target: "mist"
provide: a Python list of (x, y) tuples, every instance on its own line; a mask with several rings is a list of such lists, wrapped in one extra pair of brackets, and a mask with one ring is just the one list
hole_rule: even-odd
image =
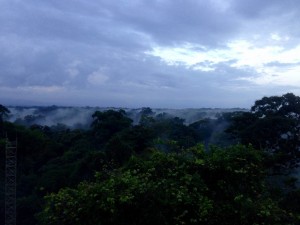
[[(122, 109), (126, 112), (127, 116), (133, 120), (133, 124), (135, 125), (139, 123), (141, 116), (141, 112), (144, 108), (122, 108), (100, 107), (62, 107), (54, 106), (42, 107), (36, 106), (28, 107), (12, 106), (7, 108), (12, 112), (10, 113), (7, 121), (26, 126), (30, 126), (35, 124), (43, 126), (54, 126), (60, 124), (64, 125), (71, 129), (79, 128), (84, 129), (88, 129), (92, 121), (92, 114), (96, 111), (105, 111), (110, 109), (117, 110)], [(157, 108), (152, 110), (152, 116), (155, 117), (159, 115), (163, 115), (170, 118), (178, 117), (184, 120), (184, 124), (189, 125), (203, 119), (217, 119), (223, 113), (238, 111), (247, 111), (247, 109), (235, 108), (228, 109), (214, 108), (185, 109), (165, 109)]]

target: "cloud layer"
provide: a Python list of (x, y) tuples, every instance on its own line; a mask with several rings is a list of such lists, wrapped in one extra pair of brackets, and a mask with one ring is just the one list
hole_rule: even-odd
[(40, 1), (34, 0), (22, 1), (18, 0), (0, 1), (0, 69), (0, 101), (5, 104), (76, 105), (135, 107), (143, 106), (181, 108), (188, 107), (248, 107), (257, 99), (265, 95), (275, 95), (290, 92), (300, 95), (300, 20), (300, 2), (296, 0), (261, 0), (209, 0), (205, 1), (183, 0), (160, 0), (152, 1), (140, 0), (126, 1), (90, 0)]

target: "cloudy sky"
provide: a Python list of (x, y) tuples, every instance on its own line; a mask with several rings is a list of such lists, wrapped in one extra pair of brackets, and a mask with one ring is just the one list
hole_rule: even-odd
[(87, 0), (0, 0), (0, 100), (2, 104), (15, 105), (52, 105), (138, 107), (142, 106), (176, 108), (221, 107), (249, 107), (258, 99), (264, 96), (281, 95), (290, 92), (300, 96), (300, 0), (294, 0)]

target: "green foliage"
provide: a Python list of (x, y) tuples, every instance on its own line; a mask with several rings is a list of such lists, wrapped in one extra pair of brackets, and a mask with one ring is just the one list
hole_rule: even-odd
[(190, 147), (196, 144), (197, 135), (194, 129), (185, 125), (184, 120), (177, 117), (173, 118), (165, 117), (162, 115), (158, 115), (155, 120), (152, 124), (151, 129), (152, 129), (156, 139), (159, 141), (159, 145), (155, 146), (163, 151), (168, 152), (177, 151), (181, 149)]
[(92, 115), (93, 119), (93, 121), (91, 125), (95, 138), (101, 143), (108, 141), (113, 135), (125, 129), (130, 127), (132, 123), (132, 120), (127, 117), (126, 118), (126, 114), (124, 110), (114, 111), (116, 110), (108, 110), (103, 112), (97, 111)]
[(8, 115), (10, 112), (6, 107), (0, 104), (0, 137), (4, 137), (3, 128), (3, 124), (4, 120)]
[(204, 141), (206, 143), (208, 142), (212, 134), (214, 127), (213, 120), (209, 119), (203, 119), (201, 120), (196, 122), (190, 125), (190, 127), (194, 128), (197, 131), (198, 139)]
[(7, 117), (7, 116), (10, 112), (6, 107), (0, 104), (0, 121), (3, 122), (4, 118)]
[(136, 154), (140, 154), (144, 151), (151, 146), (154, 135), (152, 131), (145, 127), (138, 125), (124, 130), (118, 133), (113, 136), (109, 140), (105, 146), (106, 152), (108, 159), (114, 161), (116, 164), (121, 165), (129, 159), (131, 155)]
[[(232, 118), (232, 123), (228, 131), (242, 143), (247, 144), (251, 143), (255, 148), (262, 149), (278, 159), (278, 163), (285, 166), (290, 167), (297, 165), (300, 155), (299, 148), (300, 150), (300, 97), (296, 96), (291, 93), (289, 93), (282, 96), (277, 96), (265, 97), (260, 100), (257, 100), (251, 110), (251, 112), (235, 114)], [(277, 157), (278, 154), (281, 157)]]
[[(97, 174), (98, 182), (92, 183), (82, 183), (76, 190), (67, 189), (61, 190), (58, 194), (49, 196), (47, 198), (48, 203), (41, 217), (44, 224), (82, 224), (84, 220), (84, 224), (180, 224), (184, 222), (188, 222), (192, 224), (207, 221), (208, 217), (212, 208), (212, 202), (203, 194), (207, 190), (201, 178), (191, 170), (190, 164), (190, 160), (182, 158), (175, 154), (171, 154), (167, 155), (163, 153), (155, 151), (147, 160), (143, 161), (135, 157), (132, 158), (126, 168), (120, 170), (114, 171), (108, 179), (102, 180), (101, 172)], [(62, 201), (69, 205), (59, 205)], [(64, 207), (67, 210), (61, 211)]]
[[(271, 166), (290, 159), (287, 149), (295, 149), (297, 142), (293, 140), (297, 118), (297, 99), (290, 94), (285, 96), (282, 103), (267, 105), (268, 99), (264, 99), (263, 107), (255, 108), (249, 113), (237, 113), (220, 116), (217, 120), (202, 120), (188, 126), (179, 118), (172, 118), (166, 114), (155, 116), (150, 108), (143, 108), (140, 124), (134, 126), (123, 110), (118, 111), (110, 110), (93, 114), (93, 122), (90, 130), (72, 130), (61, 123), (51, 127), (36, 125), (27, 128), (7, 122), (2, 124), (10, 140), (18, 138), (17, 217), (18, 224), (27, 225), (37, 224), (34, 214), (42, 210), (38, 217), (40, 224), (176, 224), (234, 225), (239, 224), (299, 224), (299, 195), (296, 178), (284, 176), (284, 187), (277, 186), (272, 189), (268, 186), (265, 155), (256, 149), (272, 150), (272, 158), (267, 161)], [(237, 145), (225, 148), (207, 145), (214, 139), (214, 143), (226, 143), (226, 137), (221, 141), (222, 135), (215, 135), (218, 131), (222, 132), (228, 120), (233, 121), (232, 132), (244, 145)], [(0, 192), (0, 211), (4, 216), (4, 186), (5, 140), (0, 138), (1, 159)]]
[(144, 127), (148, 127), (152, 125), (155, 121), (154, 117), (153, 119), (154, 114), (151, 108), (147, 107), (146, 108), (142, 108), (141, 112), (140, 113), (140, 119), (139, 124)]
[(249, 224), (287, 224), (285, 218), (291, 218), (279, 207), (277, 203), (268, 197), (266, 188), (264, 184), (264, 173), (261, 154), (250, 146), (234, 146), (226, 149), (214, 148), (209, 152), (205, 152), (203, 146), (199, 145), (179, 153), (163, 153), (155, 150), (149, 155), (142, 158), (132, 157), (126, 166), (112, 172), (106, 177), (101, 171), (96, 174), (97, 181), (89, 183), (83, 182), (75, 189), (66, 188), (61, 190), (56, 194), (46, 196), (46, 204), (43, 211), (39, 216), (41, 224), (125, 224)]

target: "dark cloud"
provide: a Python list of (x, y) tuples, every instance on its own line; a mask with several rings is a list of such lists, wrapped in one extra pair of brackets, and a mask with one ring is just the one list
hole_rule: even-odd
[(278, 33), (283, 36), (287, 36), (290, 37), (289, 42), (284, 46), (289, 47), (294, 47), (299, 44), (300, 32), (298, 28), (300, 25), (299, 17), (300, 15), (300, 1), (294, 0), (288, 0), (284, 1), (278, 0), (267, 0), (263, 1), (257, 0), (246, 0), (240, 1), (234, 0), (236, 1), (232, 1), (232, 9), (239, 19), (244, 25), (243, 31), (247, 35), (251, 34), (266, 33)]
[(272, 16), (279, 17), (286, 14), (297, 14), (300, 12), (299, 10), (300, 2), (296, 0), (284, 0), (286, 1), (278, 0), (266, 0), (262, 1), (258, 0), (243, 0), (241, 1), (233, 1), (232, 7), (234, 11), (241, 15), (245, 17), (251, 18), (258, 19), (262, 17), (266, 18), (270, 16)]
[(150, 35), (156, 42), (168, 45), (172, 45), (184, 42), (193, 42), (208, 45), (217, 45), (222, 39), (226, 39), (229, 35), (237, 29), (238, 20), (236, 19), (234, 15), (229, 16), (230, 12), (217, 7), (210, 1), (176, 0), (178, 1), (165, 0), (167, 1), (134, 1), (130, 5), (130, 3), (123, 1), (123, 4), (115, 5), (113, 13), (116, 18), (121, 21), (126, 21), (132, 28), (140, 30)]
[[(229, 1), (216, 0), (200, 1), (187, 0), (137, 1), (80, 0), (48, 1), (31, 0), (25, 1), (12, 0), (8, 1), (0, 1), (0, 95), (4, 101), (20, 102), (21, 95), (23, 101), (54, 104), (86, 104), (106, 106), (141, 106), (145, 105), (167, 107), (234, 106), (240, 106), (249, 101), (237, 100), (237, 92), (243, 90), (243, 96), (248, 99), (252, 99), (260, 93), (260, 88), (242, 78), (260, 76), (253, 68), (247, 67), (239, 68), (233, 67), (234, 60), (219, 62), (208, 61), (190, 66), (180, 62), (176, 65), (169, 65), (160, 58), (149, 54), (155, 46), (176, 47), (190, 44), (190, 50), (205, 52), (209, 49), (213, 51), (219, 48), (226, 49), (228, 42), (237, 39), (244, 39), (260, 32), (266, 34), (277, 33), (281, 36), (288, 35), (290, 48), (298, 44), (298, 30), (299, 2), (290, 0), (284, 1), (233, 0)], [(197, 70), (196, 66), (213, 67), (212, 71)], [(282, 67), (286, 66), (278, 62), (275, 66)], [(260, 40), (259, 44), (264, 45), (266, 41)], [(274, 66), (270, 62), (267, 66)]]

